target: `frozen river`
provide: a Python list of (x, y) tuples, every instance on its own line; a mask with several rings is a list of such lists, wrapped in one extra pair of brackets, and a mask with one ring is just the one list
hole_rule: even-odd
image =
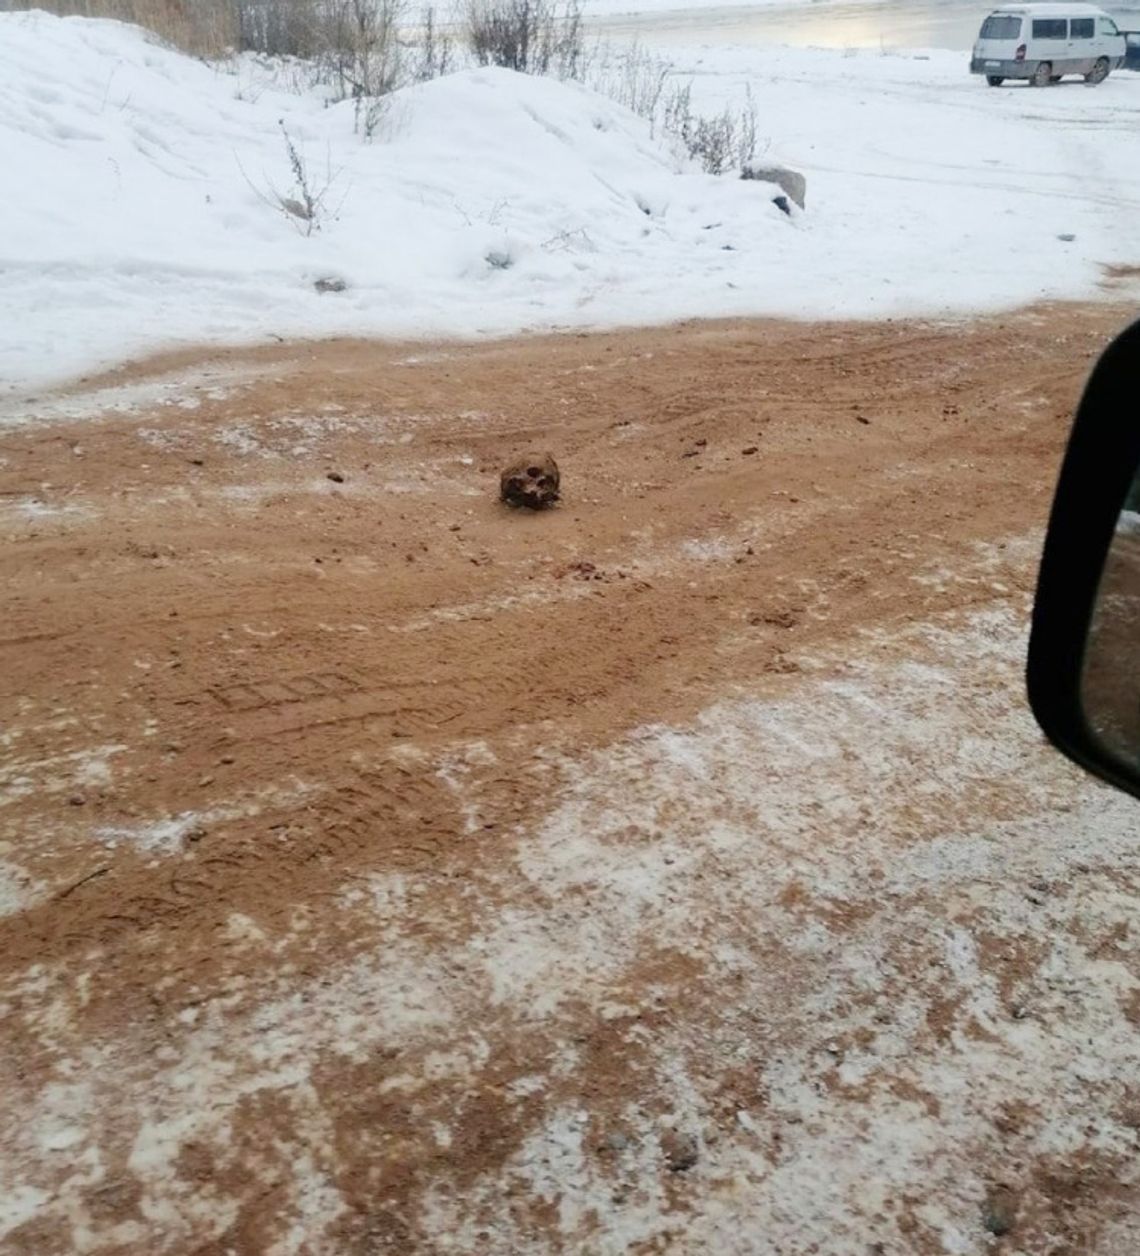
[[(795, 6), (778, 4), (695, 6), (591, 16), (591, 26), (614, 38), (636, 38), (657, 43), (712, 44), (781, 44), (835, 48), (853, 47), (930, 48), (966, 51), (972, 46), (984, 14), (993, 6), (968, 0), (872, 0), (865, 2), (818, 0), (814, 3)], [(1140, 29), (1140, 6), (1106, 5), (1124, 29)], [(599, 0), (599, 7), (615, 8), (615, 0)]]

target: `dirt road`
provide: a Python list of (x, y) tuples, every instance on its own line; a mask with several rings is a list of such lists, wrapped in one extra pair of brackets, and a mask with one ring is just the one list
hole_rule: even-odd
[[(963, 326), (730, 324), (456, 347), (332, 343), (148, 363), (0, 413), (3, 789), (0, 810), (0, 1250), (24, 1253), (836, 1253), (1119, 1253), (1140, 1248), (1136, 1169), (1140, 1108), (1140, 970), (1134, 942), (1138, 865), (1130, 804), (1086, 782), (1041, 744), (1020, 697), (1021, 653), (1037, 550), (1070, 411), (1092, 359), (1126, 315), (1109, 307), (1048, 309)], [(552, 450), (564, 470), (564, 503), (548, 513), (515, 513), (494, 500), (499, 466), (530, 448)]]

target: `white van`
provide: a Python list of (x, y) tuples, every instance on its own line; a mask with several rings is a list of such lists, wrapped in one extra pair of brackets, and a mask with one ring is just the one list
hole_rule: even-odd
[(1032, 3), (1004, 5), (992, 11), (983, 23), (971, 58), (970, 72), (985, 76), (990, 86), (999, 87), (1005, 79), (1026, 79), (1036, 86), (1045, 86), (1067, 75), (1082, 75), (1088, 83), (1098, 84), (1125, 61), (1125, 41), (1111, 16), (1090, 4)]

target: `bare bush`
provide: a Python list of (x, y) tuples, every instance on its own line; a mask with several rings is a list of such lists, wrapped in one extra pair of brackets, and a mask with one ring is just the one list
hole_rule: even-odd
[(311, 58), (320, 48), (321, 7), (313, 0), (231, 0), (236, 16), (236, 40), (234, 46), (238, 51), (252, 51), (271, 56)]
[(299, 146), (288, 131), (283, 120), (279, 121), (293, 186), (285, 193), (270, 179), (266, 178), (264, 189), (256, 185), (239, 162), (239, 167), (248, 185), (263, 203), (283, 214), (300, 234), (309, 237), (319, 230), (329, 217), (335, 218), (337, 211), (330, 211), (327, 201), (338, 174), (332, 170), (331, 154), (327, 155), (325, 172), (318, 177), (310, 166)]
[(587, 85), (650, 122), (651, 133), (671, 139), (689, 159), (696, 160), (707, 173), (720, 174), (734, 168), (743, 169), (755, 154), (757, 143), (757, 116), (750, 90), (744, 105), (735, 109), (728, 107), (715, 116), (696, 113), (693, 107), (691, 82), (669, 84), (676, 71), (673, 65), (636, 45), (615, 51), (608, 46), (600, 49), (587, 74)]
[(319, 57), (330, 78), (337, 86), (342, 97), (376, 98), (386, 95), (399, 85), (401, 53), (398, 31), (402, 5), (400, 0), (327, 0), (321, 22), (321, 48)]
[(218, 56), (235, 45), (237, 38), (236, 12), (233, 0), (199, 0), (195, 3), (187, 3), (183, 0), (0, 0), (0, 12), (41, 9), (60, 15), (115, 19), (143, 26), (170, 44), (193, 55), (205, 57)]
[(429, 5), (423, 12), (420, 32), (419, 51), (414, 70), (414, 76), (417, 81), (430, 81), (450, 73), (454, 66), (455, 54), (454, 41), (448, 32), (439, 28), (434, 7)]
[(583, 78), (587, 60), (581, 10), (578, 0), (567, 0), (561, 10), (550, 0), (469, 0), (466, 16), (465, 37), (469, 50), (480, 65), (495, 65), (525, 73), (575, 79)]
[(251, 51), (271, 56), (288, 56), (316, 60), (342, 88), (342, 94), (383, 94), (394, 82), (397, 59), (396, 25), (400, 14), (400, 0), (0, 0), (0, 12), (40, 7), (56, 14), (112, 18), (141, 25), (175, 46), (194, 55), (216, 57), (227, 51)]
[(608, 44), (598, 48), (585, 79), (588, 85), (649, 122), (655, 131), (660, 121), (660, 109), (667, 80), (674, 71), (671, 63), (651, 54), (636, 42), (616, 50)]
[(679, 142), (687, 156), (699, 163), (704, 171), (711, 174), (721, 174), (732, 168), (742, 169), (755, 155), (757, 140), (757, 121), (755, 104), (749, 91), (745, 105), (737, 109), (727, 107), (717, 115), (701, 115), (693, 112), (691, 98), (691, 84), (674, 87), (666, 96), (662, 105), (662, 131)]

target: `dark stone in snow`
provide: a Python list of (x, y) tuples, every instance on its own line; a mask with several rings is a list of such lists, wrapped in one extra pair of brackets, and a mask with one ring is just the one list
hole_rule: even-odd
[(1006, 1235), (1014, 1229), (1017, 1220), (1018, 1202), (1014, 1192), (1005, 1187), (999, 1187), (990, 1191), (985, 1201), (983, 1209), (983, 1224), (990, 1233), (999, 1236)]
[(742, 170), (742, 179), (753, 180), (774, 184), (793, 202), (801, 209), (805, 209), (806, 197), (806, 180), (802, 173), (783, 166), (750, 162), (745, 164)]
[(679, 1133), (671, 1130), (662, 1140), (662, 1144), (668, 1169), (674, 1173), (685, 1172), (695, 1166), (699, 1158), (699, 1142), (696, 1136), (690, 1133)]

